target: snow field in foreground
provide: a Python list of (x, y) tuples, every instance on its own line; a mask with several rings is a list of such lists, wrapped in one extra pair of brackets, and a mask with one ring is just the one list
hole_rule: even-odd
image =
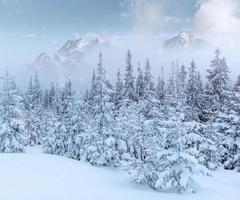
[(172, 200), (240, 200), (240, 173), (229, 171), (219, 170), (213, 173), (213, 177), (198, 177), (198, 190), (196, 194), (182, 194), (162, 193), (156, 192), (146, 187), (130, 184), (126, 174), (115, 169), (101, 168), (93, 167), (86, 163), (73, 160), (63, 157), (49, 155), (39, 154), (40, 149), (32, 149), (30, 153), (22, 154), (0, 154), (0, 200), (157, 200), (161, 199)]

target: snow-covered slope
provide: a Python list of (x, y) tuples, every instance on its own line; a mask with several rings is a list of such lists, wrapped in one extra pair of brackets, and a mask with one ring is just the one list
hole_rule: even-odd
[(40, 154), (40, 149), (33, 149), (30, 153), (22, 154), (0, 154), (0, 200), (80, 200), (124, 200), (157, 200), (161, 199), (176, 200), (240, 200), (240, 192), (239, 188), (240, 182), (240, 174), (232, 171), (219, 171), (214, 173), (212, 177), (202, 177), (198, 179), (200, 185), (197, 194), (181, 194), (159, 193), (147, 188), (131, 184), (125, 174), (119, 171), (111, 169), (93, 167), (86, 163), (73, 160), (57, 156)]
[(169, 50), (194, 50), (198, 48), (201, 48), (207, 45), (207, 42), (201, 39), (195, 37), (191, 32), (192, 31), (185, 31), (187, 32), (183, 32), (177, 35), (172, 38), (165, 41), (163, 47), (164, 45), (164, 49)]

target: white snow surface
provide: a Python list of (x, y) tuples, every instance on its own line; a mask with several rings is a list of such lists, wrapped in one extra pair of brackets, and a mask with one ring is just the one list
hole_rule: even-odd
[(41, 147), (27, 148), (27, 153), (17, 154), (0, 154), (0, 200), (157, 200), (161, 199), (172, 200), (240, 200), (240, 173), (232, 171), (219, 170), (213, 173), (213, 177), (200, 177), (197, 179), (198, 183), (198, 191), (194, 194), (188, 194), (164, 193), (156, 192), (146, 187), (132, 184), (129, 181), (126, 174), (115, 169), (103, 168), (99, 168), (91, 166), (87, 163), (73, 160), (63, 157), (58, 156), (41, 154)]

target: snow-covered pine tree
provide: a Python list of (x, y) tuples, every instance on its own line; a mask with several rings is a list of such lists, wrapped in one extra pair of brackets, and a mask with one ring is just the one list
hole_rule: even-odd
[(206, 130), (209, 134), (208, 135), (215, 144), (219, 150), (219, 161), (224, 164), (226, 168), (233, 168), (232, 161), (233, 159), (231, 151), (233, 144), (231, 136), (230, 136), (236, 126), (234, 125), (236, 117), (235, 113), (231, 105), (233, 101), (233, 94), (231, 90), (228, 66), (225, 58), (220, 58), (220, 51), (216, 49), (214, 58), (211, 62), (211, 69), (207, 70), (208, 72), (208, 77), (207, 86), (205, 90), (205, 97), (204, 101), (205, 109), (208, 111), (206, 115), (209, 121), (208, 126)]
[(120, 113), (116, 120), (117, 124), (114, 130), (117, 133), (119, 146), (118, 144), (122, 162), (123, 161), (128, 160), (132, 158), (141, 160), (143, 148), (143, 140), (146, 139), (144, 135), (143, 129), (144, 117), (140, 110), (139, 106), (137, 102), (133, 102), (130, 106), (121, 107)]
[(43, 95), (43, 108), (45, 109), (49, 109), (49, 93), (48, 89), (45, 89), (45, 91)]
[(85, 112), (86, 110), (86, 114), (89, 118), (89, 120), (93, 117), (95, 112), (94, 109), (94, 104), (96, 103), (95, 101), (95, 97), (97, 92), (96, 77), (96, 73), (94, 69), (93, 72), (91, 82), (91, 87), (85, 99), (85, 103), (86, 107)]
[(136, 81), (136, 93), (138, 101), (141, 101), (143, 99), (145, 90), (145, 82), (142, 69), (140, 67), (140, 63), (137, 70), (138, 73)]
[(240, 102), (239, 98), (240, 96), (239, 81), (238, 79), (235, 85), (234, 84), (233, 90), (231, 94), (229, 93), (228, 99), (229, 99), (228, 103), (224, 106), (225, 108), (215, 114), (214, 120), (211, 124), (215, 133), (216, 137), (216, 143), (218, 146), (220, 154), (219, 159), (226, 169), (235, 169), (240, 170), (239, 163), (240, 165)]
[(43, 125), (42, 123), (44, 119), (45, 115), (43, 106), (42, 89), (41, 91), (40, 81), (39, 81), (37, 72), (35, 72), (35, 76), (33, 81), (31, 77), (29, 84), (29, 87), (24, 99), (24, 100), (26, 111), (25, 129), (27, 134), (29, 138), (29, 144), (32, 145), (36, 144), (40, 144), (42, 139), (44, 135)]
[(176, 64), (172, 63), (171, 71), (166, 87), (166, 101), (169, 105), (174, 106), (176, 106), (177, 101), (176, 96), (176, 78), (175, 80), (176, 76), (175, 65)]
[(69, 126), (68, 137), (67, 146), (67, 150), (66, 155), (71, 158), (78, 160), (79, 160), (83, 159), (86, 149), (85, 150), (86, 145), (86, 141), (88, 141), (86, 133), (87, 126), (84, 109), (84, 104), (81, 100), (81, 102), (77, 102), (77, 103), (74, 109)]
[(53, 111), (56, 110), (55, 107), (55, 105), (54, 105), (56, 102), (56, 92), (55, 85), (52, 81), (51, 83), (48, 91), (48, 103), (49, 109)]
[(120, 109), (123, 98), (123, 82), (121, 77), (121, 73), (120, 70), (118, 70), (117, 75), (117, 80), (115, 86), (114, 101), (115, 110), (117, 113), (119, 109)]
[(24, 101), (24, 105), (26, 110), (32, 110), (33, 108), (33, 82), (31, 77), (30, 79), (27, 92), (25, 95)]
[(207, 77), (207, 89), (206, 87), (207, 100), (209, 105), (209, 109), (213, 112), (218, 110), (224, 107), (225, 103), (227, 103), (230, 89), (230, 81), (228, 67), (227, 63), (225, 58), (221, 58), (220, 55), (220, 51), (218, 48), (215, 52), (215, 56), (211, 62), (210, 69), (207, 70), (208, 74)]
[(178, 89), (178, 97), (180, 105), (184, 105), (186, 100), (186, 91), (187, 77), (187, 73), (188, 75), (185, 65), (182, 65), (179, 72), (177, 77)]
[(26, 135), (28, 136), (29, 144), (30, 145), (36, 144), (38, 140), (38, 135), (37, 131), (38, 131), (36, 127), (35, 126), (34, 122), (35, 118), (33, 115), (34, 102), (33, 89), (33, 82), (31, 77), (29, 84), (27, 93), (25, 94), (24, 101), (26, 115), (25, 122), (25, 127)]
[(44, 138), (42, 147), (43, 153), (59, 155), (66, 155), (67, 149), (66, 142), (68, 138), (67, 137), (67, 130), (64, 124), (56, 118), (52, 118), (50, 122), (49, 120), (49, 126), (47, 132), (47, 136)]
[(194, 61), (192, 61), (189, 68), (189, 74), (186, 86), (186, 103), (188, 107), (186, 109), (186, 119), (192, 121), (198, 121), (200, 120), (202, 105), (202, 97), (203, 99), (202, 92), (202, 85), (201, 80), (199, 75)]
[(157, 117), (158, 109), (157, 107), (161, 104), (160, 103), (156, 97), (155, 95), (155, 91), (153, 77), (151, 73), (151, 68), (149, 60), (147, 59), (144, 71), (143, 84), (143, 96), (138, 103), (138, 105), (142, 114), (147, 118), (145, 119), (152, 119)]
[(162, 66), (161, 70), (162, 72), (161, 76), (158, 76), (158, 79), (155, 91), (155, 95), (159, 102), (161, 102), (162, 105), (165, 99), (166, 94), (165, 93), (165, 89), (164, 74), (164, 69)]
[(115, 134), (113, 130), (114, 125), (113, 112), (114, 105), (113, 102), (113, 88), (109, 81), (108, 81), (106, 77), (105, 70), (102, 64), (102, 55), (100, 52), (99, 58), (99, 62), (97, 68), (96, 82), (95, 83), (96, 89), (94, 95), (92, 98), (92, 108), (93, 112), (90, 121), (89, 125), (86, 131), (88, 136), (86, 142), (86, 151), (84, 157), (84, 159), (91, 163), (93, 165), (116, 166), (119, 164), (119, 158), (118, 153), (116, 147), (116, 140)]
[(117, 148), (120, 156), (120, 160), (128, 162), (132, 160), (142, 160), (144, 155), (145, 147), (144, 141), (147, 141), (148, 136), (146, 135), (149, 133), (144, 131), (143, 125), (147, 118), (150, 118), (149, 112), (152, 114), (159, 109), (153, 109), (153, 101), (155, 97), (155, 94), (153, 89), (153, 85), (152, 76), (150, 72), (150, 64), (148, 60), (147, 64), (144, 74), (139, 65), (138, 70), (138, 74), (136, 82), (136, 92), (138, 101), (132, 101), (130, 104), (122, 106), (119, 111), (119, 114), (116, 119), (116, 125), (114, 130), (117, 134)]
[(16, 86), (16, 84), (13, 77), (9, 76), (8, 72), (6, 72), (5, 76), (0, 78), (2, 79), (3, 84), (3, 88), (1, 92), (0, 106), (1, 112), (1, 116), (0, 121), (1, 119), (0, 136), (0, 152), (10, 153), (17, 152), (24, 152), (24, 147), (27, 143), (27, 139), (24, 134), (24, 124), (23, 117), (24, 119), (23, 106), (23, 101), (22, 97), (18, 94)]
[(161, 76), (158, 76), (157, 84), (155, 90), (155, 97), (157, 101), (155, 101), (156, 107), (157, 105), (157, 109), (162, 115), (166, 115), (167, 113), (168, 103), (167, 105), (166, 98), (166, 88), (164, 78), (164, 69), (162, 66), (161, 73), (162, 71)]
[(187, 82), (186, 93), (186, 102), (190, 107), (195, 108), (195, 107), (197, 108), (199, 107), (198, 102), (198, 90), (196, 81), (197, 79), (197, 69), (194, 61), (192, 61), (189, 68), (189, 77)]
[(149, 59), (147, 59), (144, 72), (144, 95), (146, 99), (151, 98), (154, 96), (154, 90), (155, 90), (154, 86), (153, 77), (151, 73), (151, 67)]
[(240, 74), (237, 78), (236, 82), (233, 89), (234, 89), (234, 92), (240, 92)]
[(37, 71), (36, 70), (35, 75), (33, 82), (33, 101), (34, 107), (39, 107), (42, 103), (42, 92), (40, 82), (39, 80)]
[(60, 98), (60, 104), (59, 108), (58, 117), (65, 125), (69, 130), (70, 126), (69, 124), (71, 120), (71, 118), (73, 114), (74, 104), (72, 85), (72, 81), (71, 80), (67, 80), (69, 81), (66, 81), (65, 85), (62, 91)]
[(45, 153), (61, 155), (66, 155), (69, 150), (68, 146), (69, 142), (70, 132), (72, 128), (72, 118), (74, 114), (73, 112), (74, 108), (74, 102), (73, 97), (72, 84), (71, 80), (68, 80), (65, 84), (64, 88), (61, 92), (60, 97), (58, 108), (59, 108), (57, 114), (56, 112), (55, 116), (50, 118), (49, 120), (51, 120), (47, 128), (47, 135), (44, 140), (43, 145), (43, 152)]
[(132, 56), (130, 50), (128, 50), (126, 58), (126, 70), (124, 79), (124, 83), (123, 96), (124, 100), (127, 105), (131, 103), (132, 102), (137, 100), (135, 88), (134, 77), (133, 73)]
[(199, 138), (191, 132), (188, 132), (186, 127), (180, 122), (168, 120), (169, 121), (162, 121), (160, 126), (153, 126), (145, 122), (145, 127), (142, 136), (147, 135), (147, 137), (142, 137), (142, 159), (136, 159), (134, 158), (124, 166), (125, 168), (131, 176), (132, 180), (136, 183), (145, 184), (154, 189), (159, 191), (174, 190), (178, 192), (194, 191), (194, 184), (193, 174), (197, 175), (201, 173), (206, 173), (207, 169), (195, 158), (193, 154), (197, 149), (197, 144), (194, 149), (190, 149), (187, 143), (191, 139), (198, 141)]
[(237, 169), (240, 173), (240, 76), (238, 76), (237, 80), (234, 86), (233, 93), (233, 97), (232, 107), (234, 115), (233, 119), (233, 124), (234, 126), (230, 134), (230, 136), (232, 139), (233, 140), (231, 152), (233, 157), (232, 168)]

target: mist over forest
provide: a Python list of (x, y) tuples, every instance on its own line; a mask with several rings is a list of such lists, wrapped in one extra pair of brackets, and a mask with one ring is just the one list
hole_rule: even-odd
[[(191, 60), (195, 61), (198, 67), (203, 74), (209, 65), (213, 53), (217, 48), (221, 50), (228, 63), (229, 69), (233, 78), (237, 78), (239, 65), (238, 52), (239, 46), (238, 39), (240, 23), (238, 10), (239, 6), (239, 2), (235, 0), (211, 1), (198, 1), (195, 3), (194, 10), (188, 18), (183, 16), (184, 8), (188, 3), (172, 1), (152, 0), (150, 1), (140, 0), (138, 1), (125, 1), (121, 4), (121, 14), (123, 22), (129, 24), (129, 30), (125, 33), (88, 33), (90, 32), (69, 34), (65, 36), (52, 35), (46, 40), (47, 27), (42, 27), (44, 33), (38, 35), (33, 33), (23, 34), (1, 32), (0, 40), (7, 43), (0, 48), (2, 55), (0, 62), (2, 71), (7, 69), (17, 76), (18, 83), (26, 87), (26, 80), (37, 70), (41, 77), (43, 83), (49, 83), (56, 80), (61, 86), (61, 81), (71, 78), (76, 85), (82, 89), (90, 83), (85, 83), (85, 78), (89, 79), (97, 62), (98, 54), (102, 52), (104, 60), (104, 65), (108, 73), (109, 78), (113, 81), (118, 69), (124, 69), (124, 61), (127, 50), (130, 49), (133, 55), (133, 65), (137, 67), (139, 63), (142, 64), (148, 59), (150, 60), (154, 74), (161, 74), (161, 67), (165, 68), (167, 78), (173, 62), (186, 65), (190, 64)], [(84, 44), (93, 46), (89, 47), (80, 47), (76, 50), (79, 54), (83, 54), (73, 61), (62, 62), (61, 65), (54, 66), (52, 61), (44, 66), (35, 66), (35, 61), (42, 52), (52, 57), (70, 40), (76, 41), (82, 38), (89, 38), (89, 34), (93, 39), (103, 40), (107, 44)], [(182, 33), (188, 33), (187, 36), (176, 38), (175, 44), (168, 48), (164, 47), (165, 42), (177, 36)], [(172, 9), (182, 4), (175, 16), (171, 16)], [(6, 2), (5, 7), (11, 4)], [(24, 40), (24, 44), (22, 44), (21, 40)], [(21, 4), (20, 0), (17, 4)], [(200, 40), (204, 45), (199, 42)]]

